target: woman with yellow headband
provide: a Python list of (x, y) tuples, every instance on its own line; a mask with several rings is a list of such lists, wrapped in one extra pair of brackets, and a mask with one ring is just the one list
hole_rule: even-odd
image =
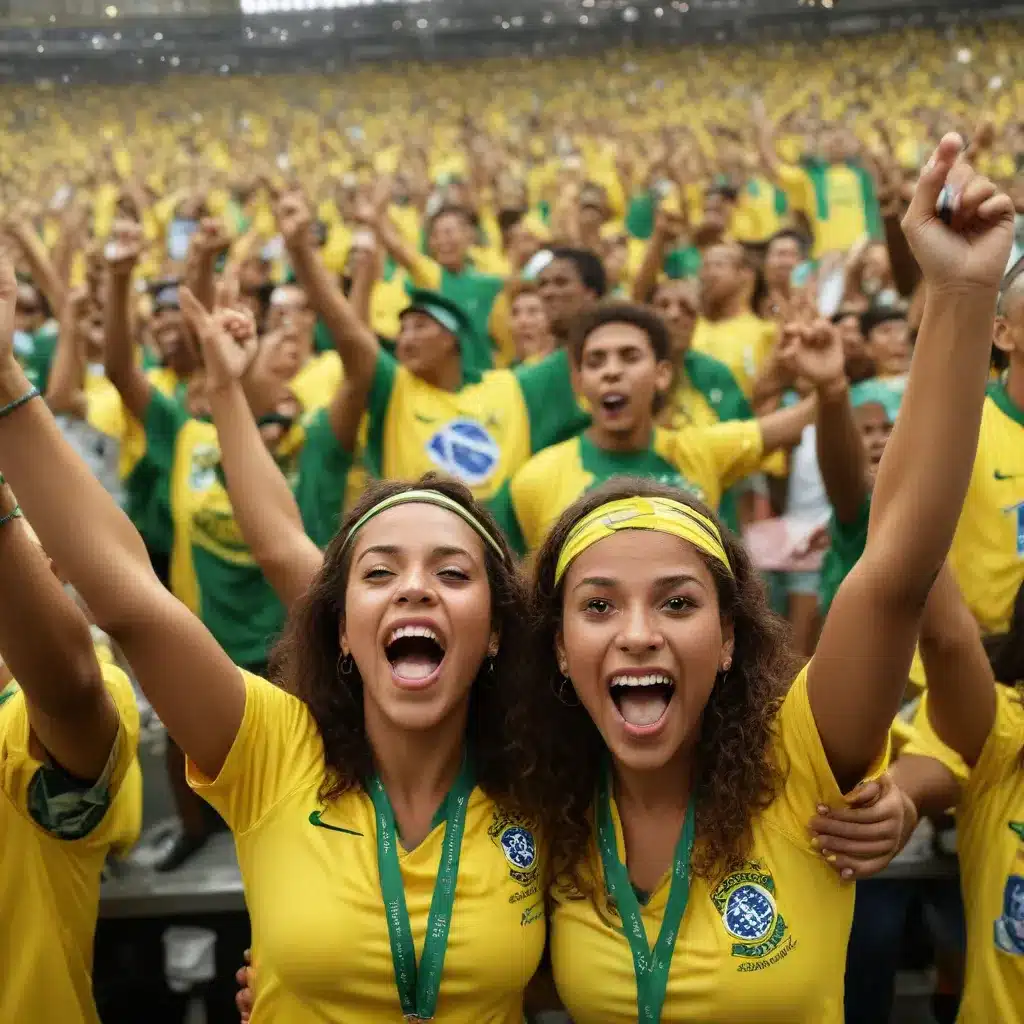
[(866, 550), (838, 591), (813, 661), (797, 673), (744, 548), (693, 497), (646, 480), (620, 478), (585, 496), (562, 516), (537, 558), (535, 590), (540, 655), (547, 663), (531, 679), (552, 694), (547, 715), (562, 743), (551, 763), (563, 797), (558, 820), (546, 826), (557, 883), (552, 892), (551, 957), (557, 991), (576, 1024), (643, 1022), (840, 1022), (843, 1018), (843, 976), (854, 894), (815, 847), (806, 825), (819, 804), (834, 804), (885, 764), (889, 726), (899, 705), (927, 595), (948, 551), (971, 471), (984, 397), (996, 294), (1011, 242), (1013, 214), (1009, 199), (958, 159), (962, 140), (947, 135), (924, 170), (903, 227), (930, 289), (901, 416), (879, 469)]
[(38, 531), (92, 610), (98, 625), (120, 645), (156, 711), (189, 759), (189, 781), (217, 809), (235, 834), (261, 978), (254, 1019), (361, 1024), (436, 1018), (459, 1024), (521, 1024), (525, 989), (541, 958), (545, 940), (544, 863), (533, 822), (552, 795), (542, 792), (531, 740), (535, 720), (524, 702), (524, 653), (528, 649), (525, 595), (507, 546), (490, 517), (459, 483), (425, 480), (420, 487), (384, 482), (367, 493), (326, 550), (322, 567), (294, 612), (275, 656), (275, 685), (234, 665), (203, 625), (158, 582), (138, 533), (67, 444), (13, 358), (11, 335), (16, 284), (10, 262), (0, 257), (0, 464), (20, 489)]

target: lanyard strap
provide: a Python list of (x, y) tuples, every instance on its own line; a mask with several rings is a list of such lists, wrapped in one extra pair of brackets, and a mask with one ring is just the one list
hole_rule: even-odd
[(678, 933), (688, 902), (690, 883), (690, 863), (695, 834), (695, 801), (691, 794), (683, 827), (675, 852), (670, 890), (660, 931), (653, 952), (649, 947), (638, 900), (628, 876), (628, 872), (618, 855), (611, 806), (609, 773), (607, 764), (600, 775), (598, 797), (599, 842), (607, 893), (615, 901), (632, 954), (637, 987), (638, 1020), (647, 1024), (659, 1024), (664, 1003), (671, 962)]
[(421, 962), (417, 969), (415, 950), (405, 897), (397, 846), (397, 830), (393, 809), (379, 777), (374, 777), (369, 784), (369, 793), (376, 812), (379, 879), (385, 908), (396, 984), (404, 1016), (408, 1020), (433, 1020), (438, 996), (454, 902), (457, 876), (469, 797), (473, 788), (473, 774), (467, 759), (446, 799), (447, 813), (442, 851), (429, 912)]

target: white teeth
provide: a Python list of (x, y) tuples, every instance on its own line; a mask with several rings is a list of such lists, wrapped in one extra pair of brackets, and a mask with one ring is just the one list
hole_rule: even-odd
[(614, 677), (610, 683), (611, 687), (647, 687), (657, 685), (663, 685), (674, 686), (674, 681), (666, 675), (661, 673), (655, 673), (642, 676), (622, 675)]
[(386, 646), (401, 638), (408, 637), (423, 637), (431, 639), (439, 645), (443, 649), (444, 646), (440, 638), (434, 630), (426, 626), (403, 626), (393, 630), (386, 642)]

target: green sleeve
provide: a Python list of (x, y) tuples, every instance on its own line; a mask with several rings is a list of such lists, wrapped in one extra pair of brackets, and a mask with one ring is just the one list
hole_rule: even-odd
[(506, 480), (500, 489), (490, 500), (488, 504), (490, 510), (495, 517), (514, 553), (521, 557), (525, 556), (527, 548), (515, 511), (510, 488), (510, 481)]
[(324, 548), (330, 542), (338, 528), (346, 490), (348, 473), (352, 463), (352, 455), (339, 444), (331, 425), (327, 408), (316, 411), (306, 424), (306, 435), (299, 461), (297, 480), (294, 489), (294, 495), (301, 514), (305, 531), (319, 547)]
[(526, 407), (529, 420), (531, 454), (574, 436), (589, 425), (591, 419), (578, 405), (572, 387), (568, 354), (564, 348), (560, 348), (538, 363), (513, 370), (517, 378)]
[(48, 381), (57, 344), (58, 336), (56, 331), (44, 328), (32, 335), (32, 346), (31, 351), (25, 354), (19, 361), (30, 383), (37, 387), (44, 395), (48, 386)]
[(335, 347), (331, 334), (326, 324), (323, 320), (318, 318), (315, 325), (313, 339), (315, 352), (320, 353), (328, 351), (333, 351)]
[(384, 429), (392, 395), (398, 375), (399, 365), (397, 361), (390, 353), (382, 349), (378, 353), (373, 379), (368, 397), (367, 417), (368, 421), (365, 460), (370, 475), (378, 479), (384, 479), (383, 466)]
[(653, 232), (654, 222), (654, 200), (650, 191), (635, 195), (630, 198), (625, 218), (625, 226), (630, 235), (641, 240), (649, 239)]
[(189, 418), (188, 413), (175, 400), (164, 395), (156, 387), (150, 387), (151, 395), (146, 412), (144, 426), (146, 441), (146, 455), (160, 472), (169, 476), (172, 470), (176, 440), (179, 432)]

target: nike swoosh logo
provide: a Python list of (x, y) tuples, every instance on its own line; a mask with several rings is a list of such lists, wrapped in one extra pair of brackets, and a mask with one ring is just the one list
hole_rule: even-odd
[(1009, 822), (1008, 827), (1015, 833), (1022, 842), (1024, 842), (1024, 822)]
[(1003, 473), (996, 469), (993, 474), (996, 481), (1008, 481), (1017, 479), (1023, 475), (1018, 473), (1010, 474)]
[(322, 821), (321, 816), (321, 812), (315, 811), (309, 815), (309, 824), (326, 829), (354, 836), (363, 836), (363, 833), (345, 828), (334, 826)]
[(418, 422), (429, 425), (434, 425), (437, 421), (433, 418), (424, 416), (418, 413), (414, 413), (414, 417)]

